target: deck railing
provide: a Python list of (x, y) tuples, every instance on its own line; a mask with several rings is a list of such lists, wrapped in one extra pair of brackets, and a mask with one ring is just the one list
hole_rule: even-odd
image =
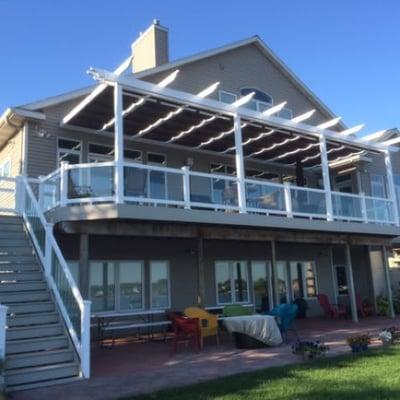
[[(123, 202), (130, 204), (181, 207), (187, 209), (206, 209), (210, 210), (285, 216), (289, 218), (298, 217), (316, 219), (328, 219), (326, 201), (326, 194), (324, 190), (253, 179), (244, 179), (245, 195), (244, 207), (239, 205), (239, 181), (236, 176), (192, 171), (187, 167), (174, 168), (129, 162), (124, 162), (123, 167)], [(39, 192), (39, 201), (44, 210), (56, 207), (76, 204), (116, 202), (114, 179), (115, 162), (106, 162), (69, 165), (63, 163), (60, 169), (42, 179), (42, 188)], [(394, 203), (391, 199), (370, 197), (363, 194), (351, 194), (331, 191), (334, 220), (345, 221), (394, 224)]]
[[(48, 223), (26, 177), (17, 177), (16, 194), (18, 207), (15, 211), (22, 214), (26, 227), (34, 245), (38, 257), (44, 267), (45, 275), (47, 281), (53, 293), (71, 338), (80, 360), (82, 375), (87, 379), (90, 375), (90, 301), (85, 301), (81, 296), (79, 289), (72, 276), (65, 260), (52, 232), (52, 228)], [(45, 195), (45, 191), (39, 188), (39, 194)]]

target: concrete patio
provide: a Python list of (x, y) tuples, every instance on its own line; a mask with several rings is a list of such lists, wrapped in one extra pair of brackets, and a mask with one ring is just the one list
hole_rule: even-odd
[[(291, 343), (279, 347), (253, 350), (239, 350), (234, 347), (229, 337), (225, 335), (219, 347), (211, 338), (206, 344), (203, 351), (197, 352), (190, 347), (186, 350), (183, 344), (178, 354), (173, 354), (170, 340), (166, 343), (162, 341), (140, 342), (129, 339), (119, 340), (113, 349), (101, 348), (94, 345), (92, 351), (92, 378), (88, 380), (50, 387), (11, 393), (9, 399), (20, 400), (72, 399), (77, 400), (112, 400), (125, 396), (152, 392), (160, 389), (196, 383), (234, 374), (300, 362), (299, 358), (291, 353)], [(333, 320), (311, 319), (297, 321), (297, 330), (301, 340), (320, 340), (330, 346), (329, 357), (350, 352), (345, 342), (347, 336), (359, 331), (367, 332), (376, 338), (382, 328), (400, 324), (400, 317), (394, 320), (381, 317), (369, 317), (355, 324), (348, 320)], [(295, 339), (293, 335), (288, 338), (292, 344)]]

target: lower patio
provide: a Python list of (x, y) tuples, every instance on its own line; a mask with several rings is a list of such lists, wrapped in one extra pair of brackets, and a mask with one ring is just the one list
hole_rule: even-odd
[[(279, 347), (249, 350), (236, 349), (230, 337), (226, 333), (222, 338), (222, 342), (219, 346), (211, 339), (205, 343), (204, 349), (197, 353), (193, 348), (182, 345), (177, 354), (173, 353), (171, 341), (140, 341), (129, 338), (118, 340), (113, 348), (99, 347), (93, 344), (92, 353), (92, 376), (90, 380), (12, 393), (9, 398), (17, 400), (43, 400), (56, 398), (60, 400), (67, 399), (84, 400), (89, 399), (114, 400), (124, 396), (147, 393), (166, 388), (176, 387), (255, 370), (298, 363), (300, 358), (292, 354), (291, 345), (295, 340), (294, 334), (289, 335), (289, 344), (284, 344)], [(316, 319), (298, 320), (296, 326), (300, 340), (319, 340), (330, 346), (329, 357), (349, 352), (345, 337), (360, 331), (371, 334), (374, 338), (373, 345), (380, 345), (376, 338), (382, 328), (400, 324), (400, 316), (394, 320), (383, 317), (370, 317), (361, 320), (357, 325), (348, 320), (334, 320)]]

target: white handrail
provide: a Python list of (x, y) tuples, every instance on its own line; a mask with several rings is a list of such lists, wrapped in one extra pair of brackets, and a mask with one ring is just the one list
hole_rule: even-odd
[[(52, 229), (47, 222), (31, 189), (26, 177), (20, 177), (18, 182), (21, 186), (24, 194), (23, 198), (28, 197), (35, 216), (40, 222), (45, 233), (45, 244), (43, 250), (41, 247), (35, 231), (32, 226), (30, 219), (29, 211), (24, 205), (22, 215), (39, 257), (45, 269), (45, 276), (57, 302), (73, 343), (80, 358), (81, 364), (82, 375), (87, 378), (90, 376), (90, 318), (88, 323), (88, 319), (85, 313), (90, 313), (90, 304), (84, 301), (76, 284), (53, 234)], [(80, 312), (81, 329), (80, 338), (75, 329), (70, 316), (64, 303), (58, 287), (51, 270), (53, 254), (54, 254), (62, 271), (66, 281)], [(88, 326), (82, 325), (87, 323)]]
[(279, 188), (283, 189), (285, 188), (284, 184), (279, 183), (270, 181), (265, 181), (250, 179), (245, 179), (245, 183), (248, 183), (256, 185), (266, 186), (270, 186)]
[(183, 171), (181, 169), (177, 169), (169, 167), (164, 167), (153, 165), (144, 164), (131, 162), (124, 162), (124, 167), (128, 167), (147, 170), (152, 170), (161, 172), (174, 173), (176, 174), (183, 175)]
[(222, 174), (218, 174), (204, 173), (196, 171), (191, 171), (190, 169), (189, 174), (191, 176), (195, 176), (202, 177), (210, 179), (219, 179), (224, 180), (237, 182), (239, 178), (231, 176)]
[[(52, 178), (58, 174), (60, 173), (60, 168), (58, 168), (49, 174), (40, 178), (39, 181), (40, 182), (42, 183)], [(31, 179), (30, 177), (29, 179)]]

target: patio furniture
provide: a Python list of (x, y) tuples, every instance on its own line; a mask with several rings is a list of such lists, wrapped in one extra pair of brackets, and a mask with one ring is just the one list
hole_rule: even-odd
[(138, 333), (144, 330), (149, 335), (150, 339), (154, 339), (155, 330), (162, 329), (164, 336), (164, 341), (166, 338), (167, 329), (172, 323), (168, 320), (155, 320), (155, 317), (165, 316), (165, 310), (143, 310), (139, 311), (128, 311), (122, 312), (112, 311), (100, 312), (92, 314), (91, 318), (97, 321), (97, 335), (100, 346), (102, 345), (106, 334), (111, 334), (112, 343), (111, 347), (114, 347), (116, 335), (119, 332), (133, 331)]
[(372, 305), (367, 305), (363, 302), (361, 297), (359, 293), (356, 293), (355, 295), (357, 310), (363, 318), (367, 317), (368, 316), (372, 316), (374, 313), (374, 309)]
[(178, 315), (172, 312), (168, 312), (167, 315), (170, 320), (172, 324), (172, 329), (174, 334), (173, 343), (173, 351), (177, 353), (177, 347), (179, 343), (183, 342), (187, 345), (191, 340), (196, 347), (199, 351), (201, 348), (200, 337), (201, 337), (198, 318), (186, 318)]
[(332, 319), (336, 318), (340, 318), (341, 316), (346, 317), (347, 314), (345, 306), (340, 304), (334, 304), (330, 303), (327, 295), (323, 294), (318, 294), (317, 297), (319, 303), (321, 307), (327, 316), (328, 316)]
[(252, 314), (252, 310), (240, 304), (231, 304), (233, 305), (228, 305), (223, 308), (223, 312), (222, 313), (224, 317), (244, 316)]
[(295, 325), (295, 321), (297, 314), (298, 310), (298, 306), (295, 304), (281, 304), (270, 311), (267, 315), (273, 316), (278, 319), (278, 325), (281, 333), (285, 338), (285, 342), (288, 343), (288, 331), (293, 330), (298, 339), (297, 331)]
[(214, 314), (209, 313), (201, 308), (195, 307), (189, 307), (184, 310), (184, 314), (188, 317), (193, 318), (198, 318), (199, 322), (200, 334), (201, 334), (200, 339), (200, 345), (202, 349), (205, 336), (206, 337), (215, 336), (217, 344), (219, 344), (218, 325), (218, 316)]
[(257, 315), (250, 315), (229, 317), (223, 318), (223, 323), (228, 332), (232, 334), (235, 340), (235, 343), (238, 348), (251, 348), (260, 347), (261, 343), (268, 346), (279, 346), (282, 342), (282, 337), (278, 326), (274, 317), (266, 315), (255, 314)]

